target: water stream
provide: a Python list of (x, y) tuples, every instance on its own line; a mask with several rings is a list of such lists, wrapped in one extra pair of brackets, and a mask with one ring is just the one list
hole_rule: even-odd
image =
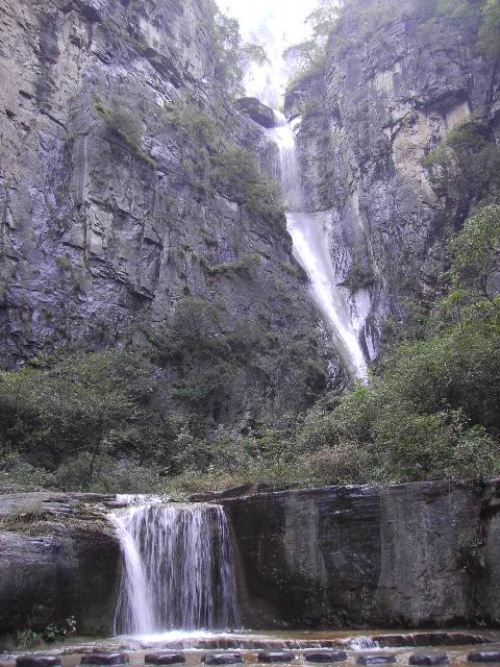
[(294, 255), (309, 277), (311, 294), (328, 325), (342, 359), (356, 379), (363, 381), (367, 378), (367, 365), (364, 353), (357, 336), (348, 306), (338, 285), (339, 280), (330, 257), (326, 236), (322, 228), (321, 214), (306, 212), (303, 200), (300, 169), (295, 132), (297, 120), (289, 124), (284, 115), (276, 111), (278, 126), (268, 131), (279, 148), (281, 187), (286, 208), (287, 228), (293, 240)]
[(122, 582), (115, 617), (115, 633), (119, 635), (152, 635), (172, 630), (233, 629), (238, 622), (238, 616), (231, 559), (230, 537), (226, 518), (222, 507), (205, 504), (181, 505), (172, 503), (148, 502), (142, 505), (133, 505), (114, 512), (109, 516), (116, 528), (121, 543), (123, 558)]

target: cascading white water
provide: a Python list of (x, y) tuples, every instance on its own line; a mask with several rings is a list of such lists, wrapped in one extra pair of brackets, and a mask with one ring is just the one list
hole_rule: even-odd
[(189, 505), (150, 503), (142, 506), (133, 505), (112, 513), (110, 518), (116, 528), (122, 546), (123, 562), (122, 583), (115, 616), (115, 633), (146, 635), (177, 629), (185, 630), (234, 628), (238, 623), (238, 616), (231, 559), (230, 537), (226, 517), (222, 507), (202, 504)]
[(348, 307), (337, 285), (338, 281), (328, 250), (326, 238), (321, 227), (320, 215), (305, 212), (302, 195), (300, 168), (293, 121), (290, 125), (282, 113), (275, 111), (278, 122), (277, 127), (268, 131), (278, 146), (280, 157), (280, 174), (283, 198), (286, 208), (287, 228), (293, 240), (294, 254), (306, 272), (310, 280), (312, 295), (330, 328), (342, 357), (354, 376), (363, 382), (367, 376), (367, 366), (365, 356), (354, 329)]

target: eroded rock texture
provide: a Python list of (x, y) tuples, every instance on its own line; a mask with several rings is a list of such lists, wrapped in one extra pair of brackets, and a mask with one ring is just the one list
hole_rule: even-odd
[(482, 487), (466, 483), (435, 482), (378, 487), (354, 487), (282, 492), (222, 501), (231, 520), (240, 575), (239, 585), (245, 623), (252, 627), (408, 627), (473, 624), (478, 623), (496, 624), (500, 623), (498, 559), (500, 483), (494, 482)]
[(75, 616), (79, 634), (106, 634), (111, 632), (120, 575), (120, 546), (112, 528), (102, 515), (84, 507), (81, 500), (64, 494), (34, 493), (2, 496), (0, 507), (0, 631), (4, 633), (27, 628), (43, 630), (51, 623), (62, 623), (71, 616)]
[(288, 116), (302, 115), (298, 139), (302, 158), (303, 180), (309, 209), (324, 212), (324, 224), (340, 283), (344, 283), (354, 316), (365, 322), (365, 344), (372, 359), (377, 355), (382, 335), (382, 324), (389, 314), (399, 319), (404, 314), (408, 299), (417, 296), (432, 297), (438, 289), (439, 276), (446, 266), (445, 247), (450, 231), (461, 224), (472, 202), (463, 200), (457, 207), (432, 180), (423, 160), (451, 131), (476, 112), (485, 118), (493, 139), (496, 133), (498, 144), (500, 101), (498, 71), (494, 63), (488, 63), (479, 54), (475, 37), (443, 16), (428, 24), (422, 16), (422, 3), (412, 0), (389, 2), (358, 0), (329, 41), (326, 76), (310, 77), (293, 89), (286, 100)]
[[(269, 397), (283, 402), (294, 401), (288, 390), (281, 397), (276, 385), (296, 387), (295, 361), (280, 359), (281, 350), (289, 354), (295, 343), (305, 344), (309, 353), (297, 353), (326, 369), (315, 347), (323, 345), (316, 311), (309, 301), (303, 279), (291, 255), (291, 243), (283, 222), (250, 212), (216, 193), (210, 178), (206, 141), (172, 114), (171, 105), (193, 109), (211, 119), (238, 146), (250, 149), (268, 172), (275, 172), (275, 149), (266, 142), (262, 128), (230, 106), (216, 77), (214, 5), (210, 0), (77, 0), (5, 0), (0, 6), (0, 132), (2, 144), (0, 168), (1, 282), (0, 327), (1, 361), (14, 367), (41, 351), (48, 352), (71, 343), (81, 348), (97, 349), (118, 344), (146, 329), (173, 321), (178, 303), (185, 298), (203, 298), (219, 309), (221, 331), (227, 335), (243, 324), (272, 350), (266, 361), (256, 362), (235, 374), (224, 399), (219, 400), (212, 419), (244, 427), (269, 405)], [(141, 137), (135, 148), (106, 127), (106, 112), (119, 110), (135, 118)], [(277, 404), (270, 409), (282, 414), (283, 406)], [(300, 403), (306, 392), (296, 392)]]

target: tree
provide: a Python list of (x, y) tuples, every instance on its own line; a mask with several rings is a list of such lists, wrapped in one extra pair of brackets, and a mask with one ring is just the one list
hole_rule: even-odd
[(479, 294), (495, 304), (495, 295), (491, 290), (491, 279), (499, 272), (500, 264), (500, 205), (489, 205), (480, 210), (466, 221), (460, 234), (456, 236), (452, 243), (453, 260), (450, 275), (453, 287), (458, 290), (474, 290), (475, 294)]
[(500, 0), (487, 0), (482, 9), (482, 14), (483, 22), (479, 32), (479, 45), (480, 49), (486, 57), (497, 62), (500, 58)]
[[(0, 373), (0, 437), (5, 446), (23, 454), (34, 464), (54, 469), (64, 459), (87, 453), (86, 483), (90, 485), (99, 458), (104, 455), (119, 452), (138, 453), (151, 447), (147, 438), (137, 438), (138, 426), (153, 425), (148, 407), (156, 390), (156, 375), (149, 363), (138, 354), (120, 350), (95, 353), (72, 354), (41, 366), (29, 366), (19, 371)], [(149, 429), (157, 444), (156, 435)]]

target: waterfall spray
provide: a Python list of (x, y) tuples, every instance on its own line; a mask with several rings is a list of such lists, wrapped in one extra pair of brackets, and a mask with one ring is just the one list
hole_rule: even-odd
[(300, 168), (293, 123), (289, 124), (283, 114), (275, 111), (278, 121), (278, 126), (268, 131), (279, 148), (281, 187), (286, 208), (287, 228), (292, 238), (295, 256), (309, 277), (311, 294), (322, 314), (328, 324), (342, 358), (349, 368), (353, 376), (363, 381), (367, 378), (367, 366), (365, 356), (354, 329), (348, 306), (337, 284), (338, 282), (321, 225), (320, 215), (306, 212), (302, 196)]
[(115, 634), (153, 634), (167, 630), (222, 629), (236, 627), (238, 620), (231, 557), (230, 539), (226, 516), (222, 507), (202, 504), (188, 505), (149, 503), (143, 506), (133, 506), (114, 512), (110, 517), (116, 528), (122, 546), (123, 562), (122, 582), (115, 617)]

